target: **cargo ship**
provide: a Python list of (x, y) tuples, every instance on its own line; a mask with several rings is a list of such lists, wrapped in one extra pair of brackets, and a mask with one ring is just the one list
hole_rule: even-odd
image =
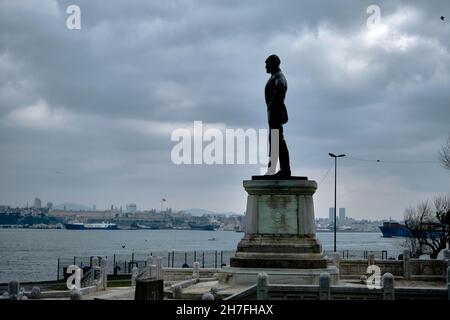
[(385, 222), (384, 221), (383, 226), (378, 226), (381, 231), (383, 235), (383, 237), (411, 237), (411, 233), (408, 228), (404, 225), (397, 222), (389, 221), (390, 222)]
[(117, 230), (118, 228), (117, 224), (113, 223), (104, 223), (106, 222), (98, 223), (90, 223), (90, 224), (78, 222), (71, 222), (64, 224), (65, 228), (69, 230)]
[(384, 238), (385, 237), (417, 237), (433, 239), (442, 237), (443, 233), (442, 228), (438, 223), (433, 223), (423, 224), (422, 230), (417, 230), (412, 233), (405, 225), (395, 222), (390, 221), (388, 222), (384, 222), (383, 226), (379, 226)]

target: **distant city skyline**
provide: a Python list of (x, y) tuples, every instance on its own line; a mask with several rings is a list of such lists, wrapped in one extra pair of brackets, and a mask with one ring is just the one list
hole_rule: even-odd
[[(122, 211), (125, 213), (132, 213), (155, 210), (159, 212), (160, 208), (154, 207), (147, 208), (141, 207), (134, 203), (120, 204), (111, 204), (108, 206), (103, 207), (99, 207), (95, 204), (89, 206), (79, 203), (67, 202), (69, 203), (62, 203), (54, 205), (53, 202), (47, 202), (47, 208), (52, 209), (61, 210), (60, 208), (65, 205), (78, 206), (82, 207), (86, 210), (98, 211), (106, 211), (119, 210), (125, 207)], [(213, 212), (219, 214), (236, 214), (240, 215), (245, 214), (245, 209), (243, 212), (221, 211), (211, 210), (203, 208), (183, 208), (183, 209), (168, 207), (164, 207), (163, 210), (171, 209), (175, 212), (181, 211), (198, 210), (199, 212), (203, 211), (208, 212)], [(356, 216), (347, 216), (346, 208), (338, 208), (339, 212), (338, 218), (338, 222), (341, 223), (347, 219), (361, 219), (363, 220), (367, 218)], [(328, 217), (320, 214), (316, 214), (316, 219), (321, 219), (328, 218), (328, 220), (332, 222), (334, 219), (334, 208), (330, 207), (328, 211)], [(371, 220), (382, 220), (387, 218), (375, 217)], [(0, 203), (0, 206), (6, 206), (15, 207), (5, 203)], [(32, 207), (36, 207), (36, 200), (43, 201), (39, 198), (35, 198), (35, 203)]]
[(160, 208), (165, 197), (164, 208), (202, 208), (213, 211), (244, 213), (247, 195), (241, 182), (261, 173), (261, 165), (176, 165), (171, 161), (172, 131), (183, 128), (191, 132), (195, 120), (222, 132), (227, 129), (267, 129), (267, 112), (264, 99), (264, 86), (268, 78), (263, 64), (270, 53), (281, 57), (281, 68), (288, 81), (286, 104), (289, 116), (285, 131), (293, 174), (317, 181), (318, 189), (314, 197), (315, 217), (327, 217), (329, 208), (334, 206), (334, 161), (327, 154), (347, 154), (337, 164), (337, 208), (345, 207), (347, 216), (371, 219), (402, 219), (405, 209), (440, 194), (450, 192), (450, 173), (438, 164), (438, 152), (450, 132), (450, 23), (439, 17), (450, 10), (449, 1), (378, 1), (382, 23), (370, 25), (367, 10), (372, 1), (360, 1), (345, 5), (338, 1), (309, 1), (287, 0), (282, 2), (234, 0), (218, 2), (193, 1), (108, 1), (107, 11), (103, 2), (83, 0), (76, 1), (81, 11), (81, 30), (67, 28), (67, 8), (72, 2), (47, 0), (0, 1), (0, 174), (0, 203), (14, 206), (33, 205), (35, 197), (58, 204), (71, 202), (99, 208), (136, 203), (138, 208)]

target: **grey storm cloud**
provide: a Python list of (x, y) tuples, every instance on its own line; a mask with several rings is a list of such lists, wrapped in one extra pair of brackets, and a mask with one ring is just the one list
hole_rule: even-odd
[[(175, 208), (202, 207), (223, 211), (242, 212), (245, 208), (245, 195), (240, 181), (260, 172), (259, 166), (175, 166), (169, 158), (174, 142), (169, 139), (172, 129), (193, 125), (194, 120), (234, 128), (265, 128), (267, 123), (263, 94), (265, 80), (264, 60), (271, 53), (279, 54), (289, 85), (286, 101), (290, 118), (286, 132), (295, 174), (323, 181), (316, 196), (316, 211), (324, 216), (332, 202), (332, 174), (325, 175), (332, 164), (327, 152), (345, 152), (349, 157), (340, 161), (340, 204), (348, 208), (349, 215), (372, 218), (402, 215), (405, 208), (436, 193), (449, 191), (449, 175), (436, 163), (380, 163), (356, 159), (419, 160), (436, 161), (439, 148), (448, 136), (450, 115), (450, 25), (439, 18), (450, 14), (450, 5), (445, 1), (379, 1), (382, 27), (372, 30), (366, 26), (368, 1), (160, 1), (24, 1), (1, 1), (0, 7), (0, 187), (2, 204), (21, 205), (36, 196), (56, 202), (77, 202), (107, 207), (111, 202), (136, 202), (142, 208), (158, 207), (160, 198), (165, 196)], [(81, 7), (81, 30), (66, 29), (66, 8), (73, 3)]]

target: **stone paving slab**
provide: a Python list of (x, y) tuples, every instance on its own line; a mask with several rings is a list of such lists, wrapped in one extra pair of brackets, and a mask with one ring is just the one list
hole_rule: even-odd
[(226, 297), (240, 292), (250, 287), (249, 285), (243, 285), (233, 286), (226, 284), (224, 284), (218, 281), (209, 281), (205, 282), (201, 282), (191, 286), (184, 289), (182, 295), (184, 299), (201, 299), (202, 294), (210, 292), (211, 288), (217, 289), (217, 293), (221, 296)]
[(96, 299), (109, 300), (134, 300), (135, 291), (135, 287), (118, 287), (114, 288), (108, 288), (108, 289), (104, 291), (100, 291), (89, 295), (83, 296), (83, 300), (92, 300)]

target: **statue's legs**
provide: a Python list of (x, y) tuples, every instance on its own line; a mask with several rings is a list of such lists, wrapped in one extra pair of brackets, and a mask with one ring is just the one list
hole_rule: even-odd
[(276, 169), (278, 161), (279, 153), (279, 142), (280, 130), (277, 128), (270, 128), (269, 133), (269, 157), (268, 170), (266, 174), (267, 175), (273, 175), (276, 173)]
[(278, 126), (279, 127), (270, 128), (269, 143), (269, 161), (267, 175), (274, 175), (276, 171), (276, 167), (279, 157), (280, 161), (280, 170), (279, 175), (285, 175), (290, 176), (290, 165), (289, 154), (286, 142), (284, 138), (283, 129), (282, 125)]
[(281, 125), (279, 141), (279, 146), (280, 150), (279, 152), (280, 166), (280, 170), (285, 172), (289, 172), (290, 175), (290, 166), (289, 153), (286, 142), (284, 138), (283, 129)]

